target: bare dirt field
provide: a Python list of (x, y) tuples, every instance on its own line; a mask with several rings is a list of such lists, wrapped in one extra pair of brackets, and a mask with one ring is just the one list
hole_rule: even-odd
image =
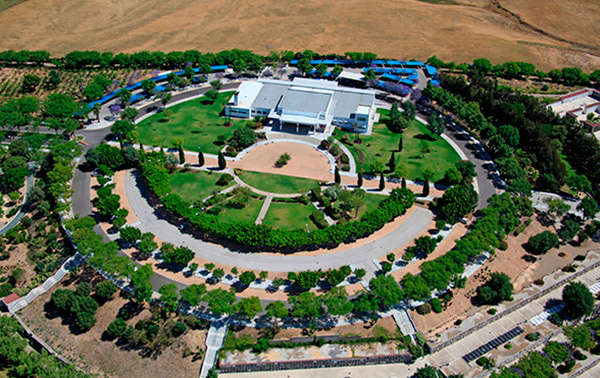
[[(153, 0), (133, 0), (125, 2), (110, 0), (30, 0), (0, 12), (0, 49), (45, 49), (60, 56), (65, 51), (94, 49), (103, 51), (178, 50), (195, 49), (212, 52), (232, 48), (248, 49), (264, 54), (269, 49), (273, 51), (312, 49), (316, 51), (342, 54), (346, 51), (371, 51), (386, 57), (424, 59), (434, 54), (445, 60), (466, 61), (485, 56), (495, 62), (510, 60), (531, 61), (544, 69), (567, 65), (578, 65), (585, 69), (600, 68), (600, 57), (596, 17), (600, 4), (583, 0), (553, 1), (506, 1), (459, 0), (457, 5), (442, 5), (413, 0), (372, 0), (367, 5), (361, 0), (309, 1), (298, 2), (270, 0), (242, 1), (177, 0), (168, 2)], [(493, 4), (500, 3), (514, 13), (523, 12), (523, 20)], [(578, 46), (578, 39), (585, 43)]]
[[(20, 312), (20, 316), (36, 335), (46, 342), (60, 354), (84, 370), (100, 377), (134, 377), (143, 376), (147, 378), (160, 377), (186, 377), (197, 376), (203, 359), (195, 359), (193, 355), (183, 358), (183, 352), (186, 347), (194, 353), (199, 346), (203, 350), (207, 330), (189, 330), (159, 354), (144, 358), (140, 349), (121, 347), (113, 340), (106, 340), (103, 335), (109, 323), (115, 319), (119, 309), (129, 301), (116, 293), (111, 300), (100, 306), (96, 314), (97, 322), (91, 330), (85, 333), (72, 333), (70, 329), (71, 324), (56, 314), (49, 302), (51, 293), (58, 289), (67, 288), (74, 289), (77, 283), (67, 279), (56, 285), (51, 291), (41, 296)], [(146, 309), (127, 322), (133, 326), (138, 320), (149, 318), (151, 313)], [(95, 275), (91, 282), (98, 281), (99, 276)]]

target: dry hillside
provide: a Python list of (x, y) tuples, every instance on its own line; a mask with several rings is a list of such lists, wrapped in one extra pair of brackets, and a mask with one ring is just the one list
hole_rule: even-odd
[(458, 0), (456, 5), (440, 5), (436, 1), (400, 0), (305, 0), (300, 2), (291, 0), (172, 0), (168, 1), (146, 0), (27, 0), (0, 13), (0, 49), (45, 49), (57, 55), (65, 51), (88, 49), (119, 51), (196, 49), (207, 52), (240, 47), (265, 54), (268, 45), (271, 50), (310, 48), (318, 52), (373, 51), (381, 56), (403, 58), (426, 58), (434, 53), (443, 59), (461, 62), (484, 56), (496, 62), (511, 60), (531, 61), (545, 68), (567, 65), (577, 65), (587, 70), (600, 67), (600, 28), (594, 18), (600, 9), (600, 2), (584, 0), (501, 0)]

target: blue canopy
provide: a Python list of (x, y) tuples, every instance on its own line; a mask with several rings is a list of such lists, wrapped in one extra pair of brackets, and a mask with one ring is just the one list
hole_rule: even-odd
[(427, 75), (432, 76), (434, 76), (438, 74), (438, 72), (436, 68), (430, 65), (426, 65), (425, 67)]
[(392, 74), (386, 73), (380, 76), (382, 77), (380, 78), (395, 81), (399, 81), (400, 79), (401, 78), (397, 76)]
[(408, 67), (421, 67), (425, 65), (424, 62), (416, 61), (407, 61), (404, 65)]
[(412, 86), (416, 83), (412, 80), (406, 79), (401, 79), (399, 82), (406, 85), (411, 86)]

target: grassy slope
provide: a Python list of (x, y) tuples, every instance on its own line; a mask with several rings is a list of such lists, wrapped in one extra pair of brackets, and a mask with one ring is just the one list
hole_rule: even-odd
[(272, 202), (266, 215), (263, 221), (263, 224), (276, 228), (294, 229), (299, 228), (305, 229), (308, 223), (308, 230), (316, 229), (316, 227), (309, 217), (312, 212), (317, 209), (311, 204), (305, 205), (297, 203), (282, 203)]
[[(145, 145), (162, 146), (169, 148), (173, 148), (173, 139), (178, 138), (184, 138), (184, 149), (197, 152), (200, 147), (204, 153), (217, 154), (222, 147), (213, 143), (220, 134), (230, 138), (236, 128), (244, 125), (245, 121), (233, 119), (234, 126), (227, 128), (223, 126), (224, 118), (219, 115), (233, 92), (221, 93), (213, 104), (201, 98), (182, 103), (169, 108), (174, 113), (168, 122), (161, 122), (163, 115), (159, 113), (147, 118), (138, 125), (140, 133), (140, 142)], [(200, 128), (200, 120), (205, 124)]]
[(170, 184), (173, 192), (179, 194), (184, 200), (188, 201), (201, 200), (213, 194), (213, 191), (220, 191), (232, 185), (233, 181), (230, 185), (224, 186), (219, 186), (215, 185), (216, 182), (223, 174), (215, 173), (209, 173), (205, 171), (178, 171), (170, 176)]
[(239, 176), (245, 183), (257, 189), (269, 192), (285, 194), (300, 193), (306, 193), (312, 188), (318, 185), (318, 181), (309, 179), (275, 174), (270, 174), (248, 171), (244, 171)]
[[(396, 152), (397, 165), (402, 164), (407, 165), (408, 179), (417, 179), (424, 168), (429, 167), (436, 172), (435, 180), (442, 179), (444, 171), (455, 164), (460, 158), (448, 143), (442, 139), (432, 141), (425, 125), (419, 122), (415, 121), (403, 134), (403, 149), (401, 153)], [(400, 135), (390, 131), (385, 124), (380, 122), (374, 125), (372, 135), (368, 136), (361, 136), (363, 143), (349, 146), (358, 165), (360, 162), (359, 154), (354, 150), (360, 150), (364, 157), (363, 168), (377, 160), (381, 162), (387, 167), (392, 151), (397, 151)], [(431, 151), (421, 160), (421, 147), (424, 144), (428, 145)], [(353, 134), (345, 131), (338, 131), (336, 137), (339, 141), (344, 134), (352, 134), (349, 138), (354, 139)], [(388, 110), (379, 110), (383, 119), (388, 115)]]

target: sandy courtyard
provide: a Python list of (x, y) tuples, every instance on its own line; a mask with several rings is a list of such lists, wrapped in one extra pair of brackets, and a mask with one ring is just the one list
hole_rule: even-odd
[[(240, 161), (234, 162), (230, 162), (229, 166), (233, 168), (242, 168), (244, 170), (287, 175), (327, 181), (332, 180), (332, 175), (330, 171), (330, 166), (327, 157), (321, 152), (304, 144), (289, 142), (278, 142), (257, 147), (248, 152)], [(275, 163), (280, 156), (287, 152), (291, 158), (287, 164), (280, 168), (276, 167)]]

